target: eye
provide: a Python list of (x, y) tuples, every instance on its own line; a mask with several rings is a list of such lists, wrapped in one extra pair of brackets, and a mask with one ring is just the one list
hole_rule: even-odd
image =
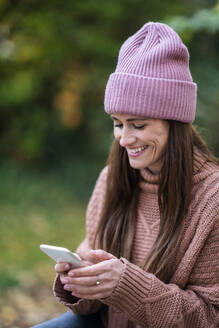
[(142, 129), (147, 125), (143, 124), (145, 125), (134, 125), (134, 128), (137, 129)]
[(122, 126), (122, 124), (114, 124), (114, 128), (118, 127), (119, 128), (123, 127)]

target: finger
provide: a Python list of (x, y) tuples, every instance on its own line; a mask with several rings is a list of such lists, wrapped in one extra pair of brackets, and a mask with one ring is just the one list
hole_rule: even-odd
[(70, 270), (71, 266), (69, 263), (64, 263), (65, 262), (61, 263), (57, 263), (55, 266), (55, 271), (60, 274), (61, 273), (65, 272), (69, 270)]
[(72, 277), (86, 276), (90, 276), (99, 275), (107, 271), (113, 260), (108, 260), (110, 261), (104, 261), (100, 262), (100, 263), (85, 267), (74, 269), (68, 272), (68, 275)]
[(83, 266), (89, 266), (94, 264), (96, 264), (92, 262), (87, 260), (83, 260)]
[(66, 272), (59, 274), (59, 278), (62, 284), (64, 284), (66, 283), (62, 280), (67, 277), (68, 277)]
[(65, 284), (63, 288), (68, 291), (70, 291), (76, 295), (89, 296), (98, 293), (103, 293), (111, 291), (111, 287), (110, 285), (108, 286), (105, 284), (104, 286), (96, 285), (88, 287), (89, 286), (82, 286), (69, 284)]
[(90, 250), (89, 254), (90, 254), (91, 257), (101, 261), (113, 259), (116, 259), (116, 257), (112, 254), (105, 251), (101, 249), (97, 249), (99, 250)]
[(89, 287), (92, 286), (96, 286), (97, 284), (98, 277), (96, 276), (87, 277), (83, 277), (71, 278), (67, 276), (61, 276), (60, 279), (63, 284), (72, 285), (76, 285)]

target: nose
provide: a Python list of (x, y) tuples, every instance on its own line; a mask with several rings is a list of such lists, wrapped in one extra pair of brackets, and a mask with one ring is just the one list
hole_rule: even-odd
[(132, 133), (130, 133), (127, 129), (123, 128), (119, 137), (119, 142), (122, 147), (126, 147), (129, 146), (134, 143), (136, 138), (135, 137)]

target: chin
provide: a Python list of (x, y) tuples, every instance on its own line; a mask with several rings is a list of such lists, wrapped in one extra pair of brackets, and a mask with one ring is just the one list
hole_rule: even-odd
[(130, 161), (129, 162), (130, 166), (135, 169), (142, 170), (140, 169), (145, 169), (147, 165), (144, 163), (134, 163)]

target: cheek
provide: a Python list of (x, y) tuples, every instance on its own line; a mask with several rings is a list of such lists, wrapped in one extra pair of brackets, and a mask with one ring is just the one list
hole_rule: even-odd
[(119, 139), (120, 137), (120, 132), (116, 129), (115, 128), (113, 132), (115, 139)]
[(156, 140), (156, 147), (155, 145), (156, 149), (158, 158), (160, 158), (164, 154), (167, 142), (167, 140), (166, 135), (162, 135), (161, 137)]
[(151, 140), (151, 148), (153, 155), (154, 158), (159, 158), (163, 152), (165, 147), (165, 143), (166, 144), (164, 139), (156, 136), (152, 139)]
[(164, 129), (160, 129), (160, 130), (158, 129), (154, 135), (153, 142), (154, 145), (159, 151), (165, 148), (166, 145), (168, 140), (168, 129), (167, 131)]

